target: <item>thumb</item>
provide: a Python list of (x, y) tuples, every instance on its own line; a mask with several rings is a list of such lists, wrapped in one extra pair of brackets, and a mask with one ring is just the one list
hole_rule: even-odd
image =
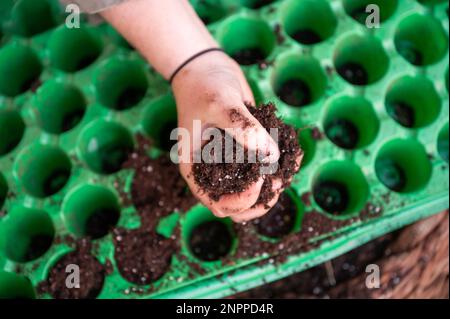
[(247, 149), (252, 151), (256, 151), (261, 154), (265, 160), (271, 163), (277, 162), (280, 156), (280, 152), (277, 144), (267, 131), (255, 117), (250, 112), (244, 104), (238, 107), (230, 107), (225, 109), (225, 115), (220, 117), (217, 126), (235, 139), (236, 141)]

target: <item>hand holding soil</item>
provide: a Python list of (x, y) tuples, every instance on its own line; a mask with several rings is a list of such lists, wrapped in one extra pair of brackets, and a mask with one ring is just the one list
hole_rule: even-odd
[[(260, 217), (266, 213), (276, 202), (285, 185), (283, 180), (279, 178), (274, 179), (269, 187), (260, 173), (260, 163), (252, 164), (247, 163), (239, 164), (192, 164), (194, 153), (200, 151), (194, 148), (194, 139), (200, 139), (193, 127), (194, 119), (202, 122), (202, 130), (211, 127), (218, 128), (231, 135), (235, 141), (249, 150), (261, 153), (271, 163), (278, 161), (280, 154), (279, 148), (268, 132), (254, 116), (246, 105), (254, 103), (252, 92), (240, 68), (231, 58), (220, 52), (215, 52), (195, 60), (178, 74), (173, 84), (178, 109), (179, 127), (186, 128), (190, 133), (191, 140), (189, 144), (190, 150), (183, 149), (183, 142), (181, 144), (180, 155), (189, 152), (189, 162), (180, 164), (180, 170), (192, 191), (200, 201), (208, 207), (217, 217), (230, 217), (237, 222), (241, 222)], [(262, 190), (270, 187), (271, 198), (266, 202), (261, 202)], [(253, 141), (258, 148), (253, 150), (249, 141)], [(300, 157), (296, 161), (298, 167)], [(210, 177), (209, 181), (204, 180)]]
[[(273, 163), (279, 160), (280, 168), (272, 177), (261, 175), (258, 170), (262, 163), (250, 164), (239, 164), (229, 167), (197, 167), (203, 177), (193, 173), (192, 161), (181, 163), (180, 170), (194, 195), (216, 215), (220, 217), (230, 217), (237, 223), (260, 217), (275, 205), (282, 190), (289, 185), (291, 177), (297, 172), (300, 165), (301, 155), (295, 131), (276, 119), (274, 113), (275, 109), (270, 109), (271, 114), (259, 113), (270, 120), (263, 126), (255, 115), (256, 109), (249, 108), (245, 105), (254, 105), (253, 94), (238, 64), (223, 52), (211, 51), (219, 46), (187, 1), (168, 0), (166, 1), (129, 1), (106, 10), (101, 14), (167, 79), (173, 79), (172, 86), (177, 102), (179, 127), (189, 130), (191, 142), (188, 149), (180, 149), (181, 153), (186, 152), (191, 156), (200, 149), (194, 149), (193, 139), (201, 141), (201, 131), (211, 127), (218, 128), (229, 134), (249, 152), (254, 152), (266, 158), (264, 163)], [(285, 140), (280, 142), (280, 146), (284, 147), (282, 157), (279, 147), (266, 130), (272, 127), (280, 127)], [(199, 134), (193, 128), (195, 120), (200, 120), (202, 126)], [(219, 185), (212, 179), (208, 180), (208, 176), (218, 178)], [(228, 174), (222, 174), (227, 171), (234, 172), (234, 177)], [(239, 133), (232, 129), (242, 129)], [(207, 50), (208, 54), (199, 55)], [(226, 180), (221, 178), (221, 173)]]

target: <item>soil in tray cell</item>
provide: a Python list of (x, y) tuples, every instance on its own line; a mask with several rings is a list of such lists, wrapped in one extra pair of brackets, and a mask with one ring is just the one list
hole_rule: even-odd
[(226, 224), (216, 220), (203, 223), (196, 227), (192, 232), (189, 239), (189, 248), (194, 255), (201, 260), (206, 261), (216, 261), (226, 256), (230, 252), (232, 244), (232, 237)]
[(259, 234), (271, 238), (280, 238), (289, 234), (294, 228), (296, 222), (297, 212), (296, 206), (290, 197), (290, 196), (285, 193), (283, 193), (280, 197), (277, 203), (266, 215), (261, 218), (257, 219), (253, 222), (258, 233)]

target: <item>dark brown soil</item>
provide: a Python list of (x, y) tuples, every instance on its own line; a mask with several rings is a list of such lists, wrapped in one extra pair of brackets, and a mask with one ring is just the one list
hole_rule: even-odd
[(288, 105), (298, 107), (302, 107), (307, 105), (311, 103), (312, 99), (312, 94), (310, 89), (306, 82), (302, 80), (298, 79), (292, 79), (283, 83), (277, 91), (276, 93), (279, 98)]
[(227, 225), (220, 221), (216, 220), (213, 221), (205, 222), (194, 228), (189, 239), (189, 248), (194, 255), (201, 260), (206, 261), (216, 261), (226, 256), (230, 252), (232, 245), (232, 235), (231, 235)]
[(286, 124), (275, 115), (276, 109), (274, 104), (270, 103), (259, 107), (249, 107), (249, 109), (252, 114), (269, 132), (271, 128), (278, 128), (278, 144), (280, 152), (280, 157), (278, 163), (279, 167), (275, 174), (265, 176), (265, 180), (261, 194), (256, 204), (266, 204), (275, 196), (271, 189), (273, 179), (281, 179), (284, 188), (290, 187), (291, 179), (300, 169), (297, 162), (303, 152), (299, 145), (297, 131), (292, 127)]
[[(194, 179), (201, 189), (207, 193), (212, 200), (218, 201), (223, 195), (241, 192), (246, 190), (249, 186), (260, 178), (260, 173), (261, 163), (248, 163), (248, 152), (245, 151), (245, 163), (236, 163), (236, 152), (233, 153), (234, 159), (233, 163), (226, 163), (222, 158), (222, 163), (206, 163), (204, 162), (193, 165), (193, 169)], [(276, 117), (276, 106), (270, 103), (257, 108), (248, 105), (249, 110), (252, 114), (268, 131), (272, 128), (278, 128), (279, 132), (279, 147), (281, 156), (278, 163), (279, 167), (275, 174), (264, 176), (265, 180), (261, 194), (256, 205), (267, 204), (274, 196), (271, 187), (273, 178), (278, 178), (282, 180), (284, 188), (289, 186), (291, 177), (298, 172), (299, 167), (295, 163), (301, 154), (296, 131)], [(243, 147), (241, 146), (235, 144), (235, 147)], [(223, 150), (225, 147), (225, 143), (223, 143)]]
[(326, 134), (331, 141), (338, 146), (345, 149), (354, 149), (358, 145), (359, 139), (359, 131), (357, 127), (350, 121), (343, 119), (337, 119), (330, 122), (325, 126), (325, 130)]
[(255, 227), (258, 234), (271, 238), (280, 238), (289, 234), (294, 228), (297, 218), (297, 211), (296, 206), (289, 195), (284, 192), (280, 197), (277, 203), (267, 214), (260, 218), (253, 221)]
[(115, 258), (119, 272), (128, 281), (140, 285), (147, 285), (161, 278), (170, 268), (173, 254), (177, 251), (177, 246), (174, 239), (166, 239), (156, 233), (148, 231), (144, 229), (129, 230), (121, 229), (116, 229), (114, 232)]
[[(226, 161), (231, 162), (228, 160), (228, 154), (225, 154), (225, 143), (226, 135), (223, 131), (222, 138), (222, 158), (220, 162), (210, 163), (203, 162), (194, 164), (193, 169), (194, 178), (196, 182), (209, 196), (213, 201), (219, 201), (222, 196), (234, 193), (239, 193), (245, 191), (250, 185), (258, 180), (260, 176), (260, 169), (261, 165), (258, 163), (248, 163), (248, 153), (245, 149), (244, 154), (245, 158), (243, 163), (238, 163), (238, 148), (243, 147), (234, 142), (232, 163), (226, 163)], [(215, 157), (215, 153), (211, 153), (211, 157)]]
[(138, 146), (135, 152), (131, 154), (124, 167), (135, 171), (131, 192), (133, 204), (137, 209), (142, 221), (142, 224), (149, 229), (154, 228), (160, 217), (166, 216), (175, 211), (186, 211), (197, 202), (189, 190), (184, 180), (179, 172), (178, 166), (171, 161), (168, 155), (162, 155), (156, 159), (150, 158), (147, 152), (150, 148), (150, 142), (141, 136), (137, 136)]
[(296, 32), (292, 37), (298, 42), (302, 44), (309, 45), (320, 43), (322, 39), (318, 33), (311, 29), (304, 29)]
[[(90, 253), (91, 247), (86, 240), (77, 245), (75, 250), (63, 256), (53, 267), (50, 271), (47, 280), (39, 284), (38, 289), (38, 293), (49, 293), (53, 298), (60, 299), (91, 299), (96, 298), (102, 289), (106, 272), (105, 267)], [(80, 269), (80, 288), (67, 288), (66, 284), (66, 280), (69, 274), (66, 271), (66, 267), (73, 264), (74, 265), (78, 265)]]
[(282, 27), (281, 24), (277, 23), (274, 28), (274, 30), (276, 37), (278, 45), (282, 45), (285, 41), (285, 37), (282, 31)]
[(350, 63), (345, 63), (337, 67), (336, 70), (345, 80), (354, 85), (361, 86), (367, 85), (369, 82), (369, 76), (365, 68), (361, 65), (357, 63), (349, 62)]
[(243, 49), (231, 55), (231, 56), (235, 61), (241, 65), (246, 65), (246, 66), (260, 63), (262, 61), (266, 58), (266, 54), (259, 48), (250, 48), (248, 49)]

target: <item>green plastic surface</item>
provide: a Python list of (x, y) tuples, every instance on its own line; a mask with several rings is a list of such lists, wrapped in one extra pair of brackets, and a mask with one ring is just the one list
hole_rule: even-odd
[[(95, 255), (101, 263), (112, 261), (114, 271), (106, 276), (100, 298), (172, 298), (223, 297), (288, 275), (328, 260), (383, 234), (449, 207), (448, 146), (449, 99), (448, 94), (448, 5), (447, 1), (385, 0), (279, 0), (260, 7), (257, 0), (192, 1), (197, 11), (226, 51), (232, 55), (243, 49), (259, 49), (266, 57), (266, 62), (243, 67), (258, 101), (274, 101), (283, 120), (300, 130), (300, 141), (306, 153), (302, 170), (295, 178), (289, 193), (297, 204), (298, 224), (293, 231), (302, 233), (301, 222), (304, 215), (317, 210), (331, 220), (357, 217), (368, 203), (382, 212), (377, 217), (355, 223), (322, 236), (325, 241), (318, 248), (290, 257), (282, 264), (273, 264), (271, 257), (265, 254), (253, 259), (206, 262), (198, 261), (187, 246), (187, 238), (194, 225), (217, 218), (199, 204), (186, 213), (175, 213), (160, 221), (158, 232), (169, 237), (176, 227), (181, 227), (181, 252), (173, 257), (171, 270), (150, 286), (136, 286), (123, 279), (117, 270), (111, 234), (96, 239)], [(37, 257), (24, 254), (35, 236), (50, 239), (67, 235), (78, 237), (86, 235), (85, 223), (94, 209), (101, 208), (121, 215), (117, 225), (129, 228), (140, 226), (135, 207), (124, 204), (121, 194), (130, 192), (134, 171), (119, 169), (126, 153), (135, 146), (134, 134), (142, 133), (156, 140), (155, 154), (165, 150), (168, 137), (163, 134), (176, 120), (175, 103), (167, 83), (107, 24), (93, 26), (83, 21), (83, 28), (69, 30), (62, 24), (64, 16), (54, 0), (7, 0), (0, 3), (0, 211), (8, 212), (0, 220), (0, 283), (0, 297), (31, 298), (35, 296), (33, 287), (46, 278), (50, 268), (70, 249), (65, 243), (53, 243)], [(348, 203), (339, 216), (328, 214), (314, 199), (307, 206), (300, 198), (322, 182), (339, 182), (348, 190)], [(303, 100), (300, 106), (289, 105), (278, 98), (276, 94), (288, 80), (301, 83), (309, 89), (309, 100)], [(379, 4), (381, 11), (381, 29), (368, 29), (359, 22), (365, 21), (364, 8), (371, 3)], [(356, 64), (365, 72), (364, 85), (343, 67)], [(359, 131), (357, 141), (348, 141), (348, 127), (337, 125), (344, 121)], [(204, 270), (203, 274), (191, 277), (191, 262), (198, 263)], [(299, 37), (297, 33), (306, 31), (315, 35), (312, 39)], [(239, 240), (235, 238), (227, 260), (235, 251)], [(324, 134), (318, 139), (316, 127)], [(230, 227), (231, 220), (221, 220)]]

